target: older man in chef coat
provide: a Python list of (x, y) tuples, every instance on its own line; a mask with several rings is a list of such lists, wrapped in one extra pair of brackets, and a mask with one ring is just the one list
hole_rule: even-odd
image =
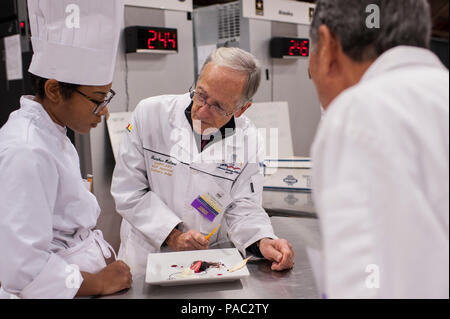
[[(290, 243), (275, 236), (268, 216), (261, 206), (263, 186), (263, 177), (259, 164), (263, 160), (262, 143), (258, 143), (256, 127), (243, 114), (252, 105), (251, 100), (259, 85), (261, 71), (256, 59), (249, 53), (237, 48), (220, 48), (211, 53), (205, 63), (195, 87), (187, 94), (157, 96), (142, 100), (134, 112), (121, 146), (113, 177), (111, 191), (116, 203), (117, 210), (122, 216), (120, 257), (130, 265), (134, 277), (145, 274), (148, 254), (165, 250), (177, 251), (207, 249), (218, 243), (231, 240), (243, 254), (253, 254), (272, 261), (272, 269), (279, 271), (293, 267), (294, 254)], [(219, 231), (208, 237), (217, 226)]]
[(312, 45), (310, 60), (310, 73), (317, 89), (322, 106), (326, 111), (313, 145), (312, 152), (314, 167), (313, 182), (315, 203), (320, 219), (323, 243), (324, 294), (332, 298), (448, 298), (449, 294), (449, 73), (436, 56), (428, 50), (431, 30), (430, 10), (426, 0), (404, 0), (400, 1), (380, 0), (318, 0), (310, 32)]

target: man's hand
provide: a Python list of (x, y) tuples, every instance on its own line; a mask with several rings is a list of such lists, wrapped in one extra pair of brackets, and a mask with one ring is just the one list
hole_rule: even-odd
[(166, 242), (169, 247), (176, 251), (195, 250), (201, 250), (208, 249), (209, 245), (209, 240), (206, 239), (204, 235), (199, 232), (194, 230), (190, 230), (184, 233), (183, 233), (177, 229), (174, 229), (167, 238)]
[(271, 270), (282, 271), (280, 270), (289, 269), (293, 268), (294, 264), (294, 252), (291, 245), (287, 240), (283, 239), (274, 240), (269, 238), (264, 238), (259, 241), (259, 246), (261, 253), (264, 257), (272, 262)]

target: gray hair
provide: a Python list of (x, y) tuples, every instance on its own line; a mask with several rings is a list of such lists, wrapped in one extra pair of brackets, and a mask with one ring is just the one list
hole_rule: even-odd
[[(315, 51), (319, 36), (318, 30), (321, 25), (326, 25), (334, 36), (338, 38), (345, 54), (355, 61), (361, 62), (375, 59), (391, 48), (401, 45), (429, 48), (432, 26), (430, 9), (427, 0), (317, 0), (313, 20), (311, 24), (310, 37), (313, 44), (313, 51)], [(366, 26), (366, 20), (369, 15), (366, 11), (369, 5), (377, 5), (380, 11), (379, 28), (370, 28)]]
[(250, 53), (241, 49), (234, 47), (221, 47), (212, 52), (205, 61), (200, 73), (200, 78), (206, 65), (211, 62), (218, 66), (226, 67), (247, 74), (247, 80), (243, 90), (242, 103), (250, 101), (257, 91), (261, 80), (261, 69), (259, 61)]

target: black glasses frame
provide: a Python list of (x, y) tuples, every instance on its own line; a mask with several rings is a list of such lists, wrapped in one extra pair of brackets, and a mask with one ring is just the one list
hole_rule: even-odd
[(108, 98), (103, 101), (98, 101), (90, 97), (84, 93), (78, 90), (75, 90), (75, 91), (83, 96), (87, 99), (95, 104), (96, 106), (93, 111), (93, 114), (97, 115), (109, 104), (112, 99), (116, 94), (116, 92), (115, 91), (111, 89), (108, 93), (112, 94)]
[[(235, 110), (231, 112), (227, 112), (219, 106), (217, 105), (212, 105), (206, 102), (206, 99), (201, 99), (205, 101), (202, 102), (203, 105), (206, 105), (210, 108), (208, 109), (212, 109), (221, 116), (226, 117), (233, 115), (245, 106), (245, 102), (242, 106), (236, 108)], [(189, 90), (190, 95), (191, 99), (194, 99), (194, 96), (197, 95), (201, 95), (202, 93), (197, 92), (193, 87), (192, 85)]]

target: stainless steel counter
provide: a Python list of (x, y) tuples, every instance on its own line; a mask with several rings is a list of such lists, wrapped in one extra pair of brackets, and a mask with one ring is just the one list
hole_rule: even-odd
[(316, 217), (315, 208), (313, 202), (312, 193), (289, 190), (278, 191), (276, 190), (263, 190), (263, 197), (262, 206), (270, 216), (284, 216), (307, 217)]
[[(257, 299), (286, 299), (319, 298), (312, 271), (306, 250), (307, 246), (318, 249), (320, 248), (320, 241), (319, 224), (317, 219), (292, 217), (271, 217), (272, 224), (277, 235), (288, 240), (293, 246), (295, 254), (295, 265), (292, 270), (277, 272), (270, 269), (271, 262), (263, 260), (247, 263), (250, 276), (240, 280), (228, 282), (164, 287), (146, 284), (144, 276), (134, 280), (132, 288), (124, 292), (102, 298), (118, 298), (122, 299), (139, 298), (169, 299), (173, 298), (184, 299), (238, 299), (242, 298)], [(218, 248), (232, 247), (229, 245), (223, 245)]]

